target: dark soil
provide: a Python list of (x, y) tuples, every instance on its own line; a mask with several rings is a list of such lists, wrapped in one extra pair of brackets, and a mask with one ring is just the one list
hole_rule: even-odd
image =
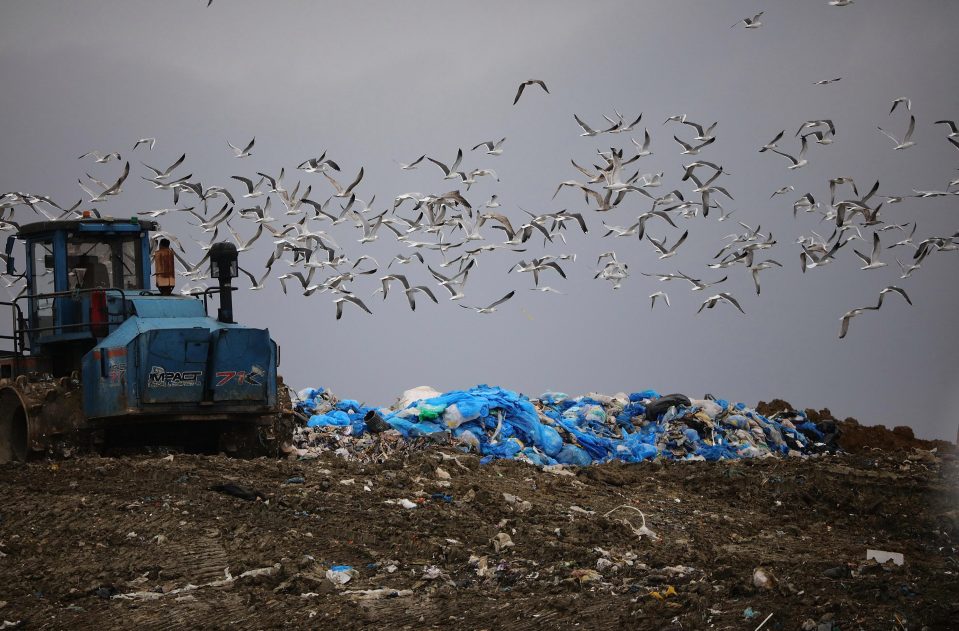
[[(807, 459), (609, 464), (562, 476), (510, 460), (481, 466), (475, 457), (436, 447), (410, 454), (396, 453), (377, 464), (352, 463), (331, 454), (313, 461), (234, 460), (218, 456), (144, 456), (47, 461), (0, 467), (0, 619), (29, 628), (399, 628), (524, 629), (528, 628), (753, 629), (771, 613), (766, 629), (800, 629), (806, 620), (840, 629), (950, 629), (959, 621), (957, 462), (952, 454), (870, 452)], [(904, 553), (905, 565), (866, 563), (867, 547)], [(337, 587), (324, 574), (333, 565), (352, 565), (356, 576)], [(637, 536), (639, 512), (614, 508), (626, 504), (640, 508), (658, 540)], [(231, 483), (252, 492), (250, 501), (210, 488)], [(754, 585), (754, 570), (760, 567), (773, 578), (765, 589)], [(497, 551), (492, 541), (502, 532), (514, 543)], [(401, 498), (417, 503), (412, 510), (387, 501)]]

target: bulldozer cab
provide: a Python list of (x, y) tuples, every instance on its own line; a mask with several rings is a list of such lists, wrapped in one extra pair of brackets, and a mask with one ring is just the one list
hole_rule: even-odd
[(24, 358), (24, 350), (29, 349), (31, 358), (43, 357), (44, 366), (31, 366), (27, 368), (63, 375), (79, 368), (79, 357), (126, 318), (124, 305), (128, 297), (150, 289), (149, 232), (157, 227), (155, 223), (136, 219), (89, 218), (76, 220), (39, 222), (22, 226), (17, 237), (24, 242), (25, 263), (23, 271), (27, 284), (24, 294), (7, 304), (14, 312), (13, 354), (23, 361), (35, 362), (40, 360)]

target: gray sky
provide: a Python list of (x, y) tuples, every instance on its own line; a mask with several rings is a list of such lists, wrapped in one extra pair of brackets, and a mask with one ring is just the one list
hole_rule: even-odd
[[(657, 1), (629, 2), (342, 3), (218, 0), (208, 10), (200, 0), (90, 2), (27, 0), (3, 2), (0, 19), (0, 189), (48, 194), (66, 204), (78, 200), (84, 171), (112, 182), (121, 167), (75, 159), (88, 150), (118, 151), (136, 167), (119, 197), (97, 207), (115, 217), (172, 205), (169, 195), (140, 180), (140, 160), (162, 168), (187, 152), (180, 174), (241, 190), (228, 176), (287, 170), (285, 184), (313, 184), (312, 200), (323, 201), (333, 191), (323, 176), (294, 171), (298, 163), (325, 151), (341, 165), (344, 184), (366, 168), (356, 194), (382, 212), (400, 192), (440, 193), (454, 188), (432, 164), (404, 172), (395, 163), (427, 154), (447, 163), (463, 148), (465, 168), (492, 167), (502, 180), (481, 179), (466, 195), (476, 207), (496, 193), (514, 224), (527, 218), (520, 207), (539, 213), (565, 209), (588, 212), (589, 234), (568, 230), (566, 244), (531, 239), (526, 252), (482, 255), (467, 285), (463, 304), (483, 305), (516, 288), (516, 296), (491, 316), (460, 309), (420, 266), (399, 266), (414, 283), (434, 286), (441, 304), (420, 300), (412, 313), (400, 291), (383, 301), (372, 294), (380, 274), (352, 284), (374, 311), (373, 317), (349, 306), (339, 322), (329, 294), (283, 296), (277, 281), (259, 292), (240, 290), (236, 306), (239, 321), (269, 329), (284, 351), (281, 371), (292, 386), (323, 385), (342, 396), (385, 405), (409, 387), (428, 384), (442, 390), (494, 383), (535, 396), (550, 388), (574, 394), (655, 389), (699, 396), (706, 392), (751, 404), (774, 397), (875, 423), (912, 425), (922, 437), (955, 438), (959, 412), (959, 340), (955, 333), (957, 253), (932, 254), (912, 277), (901, 281), (895, 257), (912, 257), (909, 248), (882, 251), (883, 269), (863, 271), (850, 243), (829, 266), (800, 273), (798, 237), (814, 230), (828, 237), (832, 228), (813, 214), (793, 218), (792, 203), (806, 191), (828, 205), (830, 177), (851, 176), (863, 190), (879, 179), (881, 195), (909, 195), (913, 188), (942, 190), (958, 175), (959, 155), (935, 120), (959, 118), (959, 78), (954, 71), (959, 4), (949, 1), (863, 0), (839, 9), (819, 0), (796, 3)], [(596, 149), (631, 146), (628, 133), (580, 139), (574, 112), (596, 128), (615, 108), (649, 128), (654, 154), (632, 164), (644, 173), (666, 173), (656, 194), (694, 188), (680, 179), (686, 163), (672, 135), (691, 139), (690, 127), (661, 122), (675, 113), (706, 124), (719, 120), (716, 142), (697, 157), (722, 164), (731, 173), (717, 180), (733, 194), (731, 220), (718, 224), (715, 214), (682, 221), (679, 231), (652, 219), (647, 233), (671, 243), (687, 228), (691, 235), (675, 257), (659, 262), (649, 241), (604, 237), (602, 223), (628, 226), (650, 203), (635, 193), (611, 213), (596, 213), (568, 188), (550, 200), (559, 181), (583, 178), (569, 163), (593, 164)], [(755, 295), (748, 269), (706, 270), (727, 234), (743, 231), (735, 220), (772, 232), (779, 244), (766, 253), (786, 267), (762, 272), (762, 296)], [(915, 240), (955, 233), (958, 199), (950, 197), (885, 204), (881, 218), (890, 223), (919, 222)], [(756, 150), (785, 127), (784, 151), (799, 151), (791, 136), (804, 120), (834, 119), (838, 133), (832, 146), (810, 145), (808, 166), (791, 172), (785, 158)], [(695, 314), (706, 293), (639, 275), (679, 270), (705, 280), (730, 279), (718, 288), (739, 298), (746, 316), (727, 305)], [(543, 281), (566, 295), (533, 293), (530, 275), (505, 272), (514, 262), (547, 253), (577, 253), (576, 263), (563, 263), (568, 280), (546, 271)], [(332, 228), (326, 222), (313, 228), (329, 230), (352, 258), (371, 253), (385, 266), (394, 253), (413, 253), (384, 229), (376, 242), (362, 246), (349, 222)], [(880, 289), (893, 283), (906, 289), (916, 306), (894, 299), (852, 321), (848, 338), (838, 341), (839, 318), (850, 309), (874, 304)], [(594, 278), (598, 253), (614, 249), (632, 272), (619, 291)], [(897, 152), (876, 125), (902, 136), (909, 121), (903, 110), (887, 115), (894, 97), (912, 98), (916, 147)], [(167, 214), (160, 224), (184, 237), (194, 260), (200, 231)], [(272, 247), (263, 237), (240, 263), (258, 275)], [(475, 143), (507, 136), (501, 157), (468, 151)], [(516, 85), (527, 78), (545, 79), (551, 95), (532, 88), (513, 106)], [(234, 160), (226, 143), (243, 144), (256, 135), (253, 157)], [(648, 294), (667, 290), (673, 307), (650, 311)], [(730, 25), (763, 9), (763, 26), (753, 31)], [(154, 151), (128, 150), (142, 136), (158, 137)], [(796, 191), (770, 200), (771, 192), (787, 184)], [(234, 221), (243, 236), (253, 235), (252, 223)], [(274, 199), (273, 216), (285, 222), (284, 209)], [(839, 83), (815, 87), (812, 82), (836, 77)], [(904, 237), (885, 231), (884, 245)], [(503, 233), (483, 229), (490, 241)]]

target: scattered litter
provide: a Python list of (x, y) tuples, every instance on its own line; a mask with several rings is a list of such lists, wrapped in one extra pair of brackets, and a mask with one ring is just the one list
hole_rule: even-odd
[(630, 509), (638, 512), (642, 520), (642, 524), (640, 528), (636, 528), (628, 519), (624, 518), (620, 521), (629, 527), (637, 537), (641, 538), (645, 536), (649, 537), (653, 541), (657, 540), (658, 536), (646, 526), (645, 517), (642, 511), (635, 507), (628, 505), (620, 505), (604, 514), (604, 517), (607, 517), (614, 512), (620, 509)]
[(500, 531), (491, 541), (497, 553), (506, 548), (512, 547), (515, 545), (512, 540), (509, 534)]
[(405, 498), (398, 500), (398, 502), (404, 509), (413, 509), (417, 508), (417, 504)]
[(754, 586), (760, 589), (770, 590), (776, 587), (776, 580), (773, 574), (768, 570), (762, 567), (758, 567), (753, 570), (752, 581)]
[(305, 484), (305, 478), (301, 476), (294, 476), (285, 480), (284, 484)]
[(587, 568), (585, 569), (578, 569), (574, 570), (570, 573), (571, 578), (582, 584), (598, 581), (602, 580), (602, 575), (595, 570)]
[(389, 588), (380, 588), (378, 589), (356, 590), (343, 591), (343, 594), (354, 600), (373, 600), (411, 596), (414, 593), (409, 589), (397, 590)]
[(348, 582), (358, 574), (357, 571), (350, 566), (346, 565), (337, 565), (332, 567), (326, 571), (326, 578), (335, 585), (342, 585)]
[(756, 628), (755, 631), (760, 631), (765, 624), (772, 618), (774, 614), (770, 613)]
[(867, 549), (866, 554), (866, 560), (872, 559), (877, 561), (878, 563), (883, 564), (891, 560), (895, 565), (900, 566), (904, 564), (904, 555), (900, 553), (883, 551), (879, 550)]

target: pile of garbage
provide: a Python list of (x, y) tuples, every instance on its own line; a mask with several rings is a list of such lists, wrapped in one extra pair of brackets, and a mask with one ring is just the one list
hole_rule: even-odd
[(767, 417), (743, 404), (709, 396), (695, 400), (681, 394), (662, 395), (652, 389), (609, 396), (593, 393), (575, 398), (549, 391), (536, 400), (500, 387), (480, 385), (473, 388), (442, 393), (427, 387), (412, 388), (390, 407), (369, 407), (350, 399), (339, 400), (323, 388), (308, 388), (298, 393), (297, 411), (310, 419), (294, 436), (295, 454), (301, 457), (332, 449), (346, 455), (381, 444), (402, 445), (437, 442), (454, 444), (481, 455), (483, 463), (496, 459), (520, 459), (539, 466), (566, 465), (583, 466), (615, 460), (634, 462), (658, 458), (707, 461), (766, 456), (800, 456), (836, 450), (837, 425), (830, 419), (811, 421), (803, 411), (785, 410)]

